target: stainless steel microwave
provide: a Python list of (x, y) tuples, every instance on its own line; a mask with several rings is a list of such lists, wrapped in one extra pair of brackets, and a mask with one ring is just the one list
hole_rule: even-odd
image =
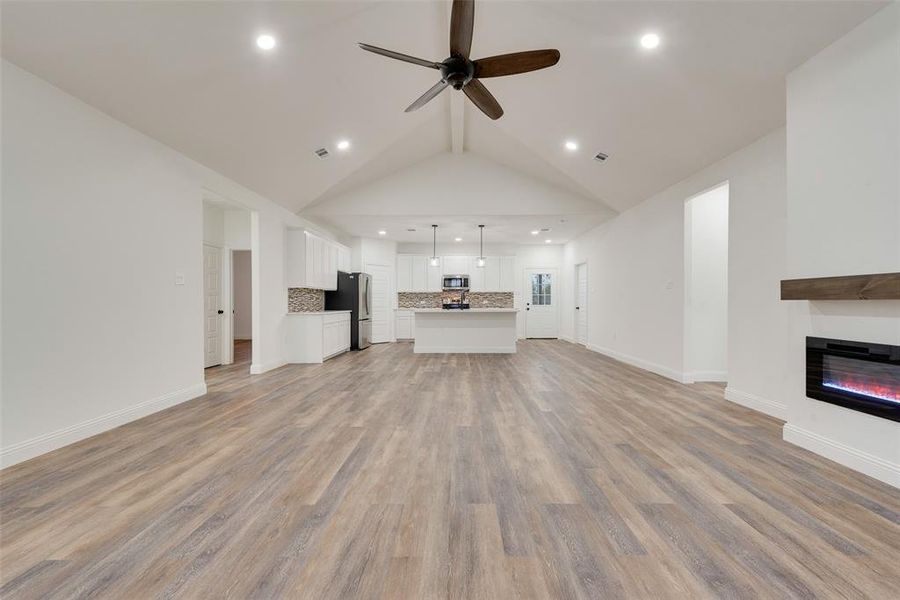
[(442, 287), (445, 290), (469, 290), (469, 275), (444, 275)]

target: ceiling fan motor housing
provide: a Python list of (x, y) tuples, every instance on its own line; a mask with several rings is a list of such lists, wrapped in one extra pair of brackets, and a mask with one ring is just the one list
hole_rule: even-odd
[(469, 60), (465, 58), (457, 56), (451, 56), (442, 62), (440, 68), (443, 80), (450, 84), (454, 89), (459, 90), (473, 78), (474, 74), (474, 64)]

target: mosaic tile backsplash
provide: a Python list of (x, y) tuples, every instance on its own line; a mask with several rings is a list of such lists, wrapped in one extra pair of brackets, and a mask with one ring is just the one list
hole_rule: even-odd
[(324, 290), (305, 288), (288, 288), (288, 312), (312, 312), (323, 311), (325, 307), (325, 294)]
[(514, 292), (472, 292), (466, 295), (471, 308), (514, 308)]
[(441, 292), (428, 292), (424, 293), (408, 292), (398, 292), (398, 308), (441, 308), (442, 304), (441, 296)]
[[(514, 294), (510, 292), (470, 292), (466, 296), (471, 308), (514, 308)], [(442, 294), (437, 292), (429, 293), (399, 292), (398, 297), (398, 308), (442, 308)]]

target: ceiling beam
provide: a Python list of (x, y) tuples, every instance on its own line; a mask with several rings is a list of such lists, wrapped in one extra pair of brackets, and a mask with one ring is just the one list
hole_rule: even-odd
[(462, 92), (450, 89), (450, 121), (451, 149), (453, 154), (458, 154), (463, 152), (465, 123), (464, 122), (464, 104), (465, 100)]

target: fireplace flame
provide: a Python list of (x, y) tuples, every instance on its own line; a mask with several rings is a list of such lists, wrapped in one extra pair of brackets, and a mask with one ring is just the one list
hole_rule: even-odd
[(830, 388), (859, 394), (882, 400), (886, 400), (900, 404), (900, 387), (887, 384), (873, 383), (869, 381), (859, 380), (854, 380), (854, 378), (848, 376), (837, 380), (831, 379), (823, 382), (823, 386)]

